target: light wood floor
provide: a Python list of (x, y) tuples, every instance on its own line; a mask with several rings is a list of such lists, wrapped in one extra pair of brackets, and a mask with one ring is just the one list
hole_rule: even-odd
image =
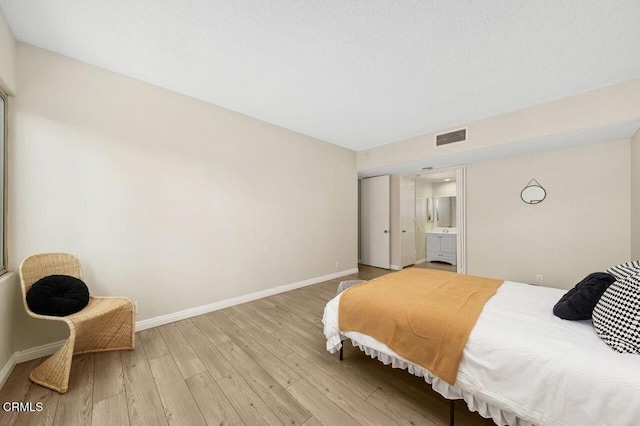
[[(346, 425), (448, 425), (448, 402), (434, 392), (422, 379), (381, 364), (347, 343), (344, 362), (326, 351), (321, 321), (324, 304), (334, 296), (338, 282), (344, 279), (370, 279), (389, 272), (361, 265), (360, 273), (229, 308), (138, 333), (135, 350), (81, 355), (74, 357), (68, 394), (60, 395), (30, 382), (27, 375), (42, 359), (18, 364), (0, 393), (0, 402), (23, 402), (42, 403), (42, 412), (6, 412), (0, 408), (0, 425), (168, 425), (225, 425), (229, 424)], [(459, 401), (456, 405), (456, 425), (494, 424), (471, 412)]]
[(418, 265), (414, 265), (411, 267), (430, 269), (440, 270), (452, 272), (457, 272), (457, 266), (451, 265), (447, 263), (441, 262), (426, 262)]

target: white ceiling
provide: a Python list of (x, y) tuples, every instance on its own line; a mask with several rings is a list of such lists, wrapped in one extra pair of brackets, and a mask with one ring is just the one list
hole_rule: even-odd
[(479, 0), (475, 1), (343, 0), (310, 1), (294, 0), (135, 0), (0, 0), (0, 6), (18, 40), (108, 69), (355, 150), (360, 150), (464, 123), (633, 78), (640, 77), (640, 1), (636, 0)]

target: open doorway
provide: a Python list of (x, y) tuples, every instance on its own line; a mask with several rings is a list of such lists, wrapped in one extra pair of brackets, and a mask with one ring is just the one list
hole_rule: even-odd
[[(465, 168), (458, 168), (445, 170), (406, 175), (380, 176), (359, 180), (359, 263), (386, 269), (399, 270), (412, 265), (462, 273), (466, 273), (465, 220)], [(433, 243), (427, 243), (430, 236)]]
[(465, 168), (456, 168), (422, 173), (415, 175), (415, 203), (416, 209), (415, 238), (416, 266), (421, 267), (462, 273), (466, 272), (465, 217), (464, 189), (465, 185)]

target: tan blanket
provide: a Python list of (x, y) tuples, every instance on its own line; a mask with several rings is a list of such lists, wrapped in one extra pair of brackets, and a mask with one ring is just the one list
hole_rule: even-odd
[(419, 268), (409, 268), (396, 273), (385, 275), (374, 280), (349, 288), (342, 294), (339, 305), (339, 326), (341, 331), (357, 331), (368, 335), (385, 344), (402, 357), (425, 368), (451, 385), (455, 383), (463, 349), (473, 327), (485, 304), (496, 292), (503, 281), (480, 277)]

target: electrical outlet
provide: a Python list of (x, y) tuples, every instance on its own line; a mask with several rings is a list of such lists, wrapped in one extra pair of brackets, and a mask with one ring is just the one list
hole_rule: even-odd
[(543, 275), (539, 274), (537, 275), (536, 276), (536, 282), (541, 283), (543, 283)]
[(138, 303), (136, 300), (134, 303), (134, 307), (135, 313), (138, 313)]
[(339, 261), (335, 261), (335, 268), (339, 268)]

